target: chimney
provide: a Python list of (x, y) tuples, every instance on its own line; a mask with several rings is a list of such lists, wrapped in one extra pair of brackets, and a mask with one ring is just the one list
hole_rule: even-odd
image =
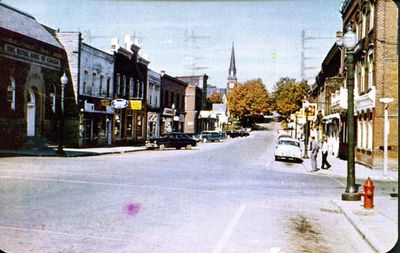
[(165, 70), (161, 70), (160, 72), (161, 76), (163, 76), (167, 73), (166, 72)]
[(116, 51), (118, 50), (120, 46), (119, 43), (119, 39), (117, 38), (112, 38), (111, 41), (111, 47), (112, 51)]
[(130, 35), (125, 35), (124, 40), (125, 45), (125, 49), (131, 51), (131, 47), (134, 43), (133, 41), (133, 37)]

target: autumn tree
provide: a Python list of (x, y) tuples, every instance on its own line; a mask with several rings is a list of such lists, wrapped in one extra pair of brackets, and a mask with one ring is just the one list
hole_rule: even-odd
[(291, 113), (293, 113), (301, 108), (303, 99), (307, 94), (309, 87), (306, 81), (297, 82), (297, 80), (286, 77), (281, 79), (275, 84), (273, 95), (275, 104), (274, 105), (274, 109), (280, 114), (284, 117), (289, 117)]
[(212, 93), (208, 98), (209, 101), (210, 99), (211, 103), (223, 103), (222, 97), (220, 92), (217, 91), (217, 92)]
[(229, 110), (232, 115), (241, 119), (249, 118), (263, 114), (268, 114), (271, 108), (267, 101), (268, 101), (268, 92), (261, 80), (262, 79), (254, 79), (246, 82), (242, 84), (237, 84), (235, 88), (229, 93), (228, 98), (228, 106)]

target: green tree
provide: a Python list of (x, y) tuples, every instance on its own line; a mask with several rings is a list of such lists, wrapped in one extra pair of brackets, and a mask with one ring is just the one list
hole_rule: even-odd
[(269, 113), (271, 108), (268, 102), (268, 92), (261, 80), (262, 79), (254, 79), (246, 82), (242, 84), (237, 84), (235, 88), (229, 93), (228, 98), (228, 106), (229, 110), (232, 115), (241, 119), (249, 118), (263, 114)]
[(304, 98), (309, 90), (309, 85), (308, 87), (307, 81), (302, 81), (298, 82), (294, 79), (286, 77), (280, 79), (275, 85), (273, 94), (274, 100), (274, 109), (280, 114), (284, 117), (289, 117), (291, 113), (293, 113), (301, 108)]

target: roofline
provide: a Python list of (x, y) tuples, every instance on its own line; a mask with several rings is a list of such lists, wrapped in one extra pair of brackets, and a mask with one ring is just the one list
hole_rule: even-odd
[(29, 13), (26, 12), (11, 6), (7, 4), (1, 2), (1, 0), (0, 1), (0, 5), (12, 10), (24, 15), (34, 20), (36, 20), (34, 16)]

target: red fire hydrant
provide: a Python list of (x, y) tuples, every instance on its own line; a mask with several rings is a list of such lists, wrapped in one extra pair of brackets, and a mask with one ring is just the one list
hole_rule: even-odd
[(374, 186), (375, 188), (373, 181), (368, 177), (363, 186), (364, 186), (364, 192), (359, 193), (364, 197), (364, 208), (370, 209), (374, 207), (373, 203), (374, 191)]

